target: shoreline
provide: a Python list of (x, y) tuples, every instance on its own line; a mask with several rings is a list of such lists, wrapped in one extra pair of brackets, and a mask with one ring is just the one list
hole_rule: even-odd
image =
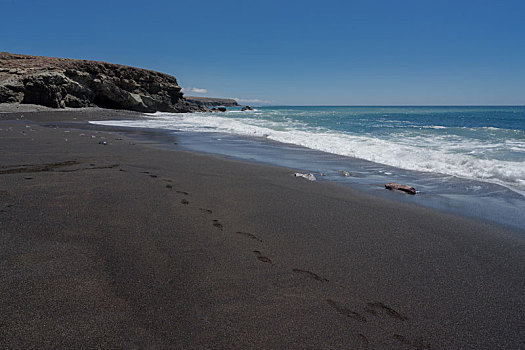
[[(93, 123), (90, 121), (123, 120), (139, 120), (144, 118), (144, 114), (139, 112), (120, 110), (113, 110), (96, 107), (82, 108), (73, 108), (57, 109), (35, 105), (0, 104), (0, 121), (3, 117), (9, 119), (16, 118), (19, 112), (25, 117), (19, 119), (30, 120), (43, 126), (47, 126), (51, 123), (57, 122), (53, 127), (65, 128), (69, 127), (87, 131), (90, 130), (119, 133), (159, 148), (177, 151), (184, 151), (242, 162), (286, 169), (290, 172), (305, 171), (313, 171), (297, 164), (293, 166), (282, 165), (270, 160), (261, 160), (254, 157), (248, 158), (236, 155), (232, 153), (216, 151), (213, 145), (203, 149), (196, 147), (194, 140), (186, 145), (179, 142), (185, 139), (188, 132), (177, 132), (167, 129), (144, 128), (106, 125)], [(421, 194), (415, 197), (394, 191), (385, 191), (383, 185), (377, 184), (375, 188), (367, 188), (366, 184), (357, 182), (344, 183), (333, 177), (326, 178), (318, 177), (319, 182), (328, 183), (336, 183), (366, 195), (370, 195), (380, 200), (389, 200), (395, 203), (403, 203), (429, 209), (440, 213), (454, 216), (458, 218), (495, 226), (515, 232), (518, 237), (523, 238), (522, 227), (511, 223), (499, 222), (489, 218), (476, 215), (469, 215), (463, 211), (452, 210), (436, 204), (428, 203), (437, 200), (432, 198), (425, 203), (420, 202)], [(355, 158), (351, 161), (373, 163), (368, 161)], [(304, 148), (308, 153), (315, 152), (320, 153), (324, 152)], [(205, 138), (213, 139), (213, 137), (203, 133)], [(277, 141), (268, 140), (277, 145), (282, 145)], [(292, 145), (300, 150), (304, 147)], [(233, 137), (226, 134), (222, 136)], [(325, 168), (318, 171), (326, 171)], [(178, 142), (173, 142), (176, 138)], [(336, 157), (346, 157), (334, 155)]]
[[(470, 179), (454, 178), (454, 181), (440, 182), (450, 176), (436, 173), (425, 173), (393, 167), (371, 161), (328, 153), (281, 142), (220, 133), (215, 134), (180, 131), (175, 132), (164, 129), (148, 129), (175, 135), (179, 138), (179, 146), (188, 151), (224, 157), (253, 163), (294, 169), (299, 172), (315, 174), (317, 181), (337, 183), (369, 195), (398, 202), (407, 203), (463, 218), (503, 227), (518, 231), (525, 230), (525, 220), (519, 216), (525, 202), (522, 194), (502, 185)], [(413, 186), (418, 190), (415, 196), (396, 191), (386, 191), (384, 185), (389, 182), (397, 182)], [(458, 192), (454, 186), (473, 187), (480, 185), (494, 189), (476, 194)], [(505, 198), (494, 198), (490, 195), (505, 192)], [(341, 174), (339, 170), (348, 171), (351, 175), (347, 177)], [(142, 130), (149, 130), (146, 128), (136, 128)]]
[[(84, 130), (95, 130), (122, 133), (150, 142), (163, 149), (181, 150), (257, 164), (291, 169), (290, 171), (321, 173), (328, 172), (322, 163), (312, 163), (311, 156), (317, 154), (330, 157), (329, 165), (340, 163), (339, 168), (343, 169), (351, 164), (370, 164), (374, 167), (391, 167), (381, 164), (361, 159), (336, 155), (295, 145), (284, 144), (278, 141), (253, 139), (246, 136), (235, 136), (217, 133), (219, 141), (214, 141), (217, 137), (209, 134), (142, 127), (115, 126), (94, 123), (90, 121), (137, 120), (143, 119), (144, 113), (130, 111), (112, 110), (95, 107), (75, 109), (71, 108), (61, 109), (57, 115), (52, 108), (30, 105), (13, 105), (27, 110), (25, 116), (33, 116), (42, 123), (60, 122), (55, 126), (80, 128)], [(487, 202), (490, 198), (467, 195), (457, 197), (457, 193), (428, 191), (430, 187), (439, 185), (426, 183), (415, 175), (401, 175), (403, 180), (384, 175), (380, 178), (372, 176), (373, 180), (366, 180), (353, 177), (343, 177), (339, 174), (330, 176), (316, 177), (319, 182), (338, 183), (357, 191), (382, 199), (419, 206), (461, 218), (496, 226), (514, 231), (521, 237), (525, 229), (525, 219), (516, 221), (521, 210), (509, 199), (507, 206), (495, 207)], [(417, 195), (411, 196), (395, 191), (385, 191), (384, 183), (395, 181), (412, 184), (416, 183)], [(299, 155), (299, 161), (286, 162), (279, 159), (285, 154), (273, 149), (285, 145), (294, 149), (292, 157)], [(275, 152), (279, 154), (278, 158), (266, 156), (260, 157), (258, 152), (264, 151), (267, 142), (273, 145), (266, 152)], [(240, 146), (236, 141), (246, 139), (245, 145), (253, 153), (243, 154), (236, 153)], [(392, 167), (396, 173), (418, 174), (416, 171)], [(486, 183), (484, 185), (499, 186), (521, 198), (519, 193), (502, 185)], [(16, 113), (0, 111), (0, 115), (15, 117)], [(63, 116), (73, 113), (77, 116), (65, 122)], [(223, 142), (228, 139), (234, 140), (225, 149)], [(477, 183), (471, 179), (458, 179), (461, 181)], [(427, 173), (430, 177), (447, 175)], [(172, 140), (177, 137), (177, 142), (174, 147)], [(296, 152), (306, 152), (304, 157)], [(423, 194), (419, 191), (424, 183)]]
[[(290, 176), (293, 170), (182, 150), (158, 148), (162, 142), (109, 130), (77, 128), (75, 124), (98, 118), (130, 117), (117, 111), (64, 111), (57, 114), (54, 110), (25, 115), (21, 120), (0, 112), (2, 156), (1, 220), (2, 258), (0, 336), (6, 347), (183, 347), (342, 348), (520, 348), (525, 338), (521, 323), (525, 306), (521, 297), (525, 286), (525, 241), (516, 231), (453, 216), (423, 207), (376, 197), (336, 183), (307, 181)], [(42, 126), (65, 121), (64, 127)]]
[[(179, 139), (179, 146), (186, 150), (209, 154), (220, 155), (250, 162), (297, 169), (301, 172), (313, 173), (319, 181), (327, 181), (343, 183), (357, 190), (380, 197), (422, 206), (477, 221), (482, 221), (517, 230), (525, 230), (525, 218), (520, 214), (525, 208), (525, 198), (522, 191), (498, 182), (451, 175), (438, 172), (411, 170), (373, 161), (305, 147), (295, 143), (282, 142), (267, 138), (218, 132), (179, 130), (165, 126), (162, 118), (158, 129), (148, 129), (148, 124), (134, 121), (93, 121), (94, 124), (128, 127), (132, 125), (139, 130), (153, 130), (167, 134), (174, 133)], [(414, 186), (419, 193), (414, 197), (384, 190), (384, 184), (394, 182)], [(346, 171), (349, 176), (342, 176), (340, 171)], [(150, 124), (157, 124), (154, 117)], [(168, 126), (170, 121), (165, 119)]]

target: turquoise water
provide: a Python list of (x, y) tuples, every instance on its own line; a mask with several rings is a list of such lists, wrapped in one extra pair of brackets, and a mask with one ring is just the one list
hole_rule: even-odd
[[(390, 181), (407, 182), (416, 186), (422, 196), (432, 196), (434, 204), (440, 202), (455, 208), (462, 202), (468, 212), (480, 198), (489, 199), (485, 205), (475, 204), (474, 216), (503, 216), (507, 222), (521, 222), (518, 226), (525, 228), (525, 220), (520, 218), (525, 211), (525, 107), (288, 107), (259, 107), (252, 111), (241, 112), (239, 108), (234, 108), (225, 113), (151, 114), (147, 120), (100, 122), (111, 125), (167, 129), (185, 135), (187, 148), (208, 152), (228, 154), (239, 157), (326, 174), (317, 178), (370, 186)], [(337, 170), (350, 171), (354, 176), (343, 179)]]

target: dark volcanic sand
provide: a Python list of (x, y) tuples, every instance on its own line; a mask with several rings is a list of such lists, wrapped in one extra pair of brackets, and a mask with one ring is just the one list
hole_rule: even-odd
[(0, 348), (274, 348), (423, 349), (428, 348), (517, 349), (525, 347), (525, 247), (523, 235), (406, 204), (379, 199), (336, 184), (311, 182), (291, 176), (294, 170), (233, 161), (218, 157), (156, 147), (155, 141), (115, 131), (99, 131), (80, 122), (91, 119), (141, 117), (135, 113), (89, 109), (0, 115)]

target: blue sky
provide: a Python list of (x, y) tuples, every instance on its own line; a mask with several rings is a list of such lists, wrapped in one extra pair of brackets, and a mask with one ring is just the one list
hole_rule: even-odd
[(311, 1), (307, 0), (255, 1), (118, 1), (0, 0), (0, 51), (27, 54), (100, 60), (152, 69), (174, 75), (190, 95), (240, 98), (243, 103), (254, 104), (259, 100), (278, 105), (525, 105), (525, 1), (424, 0), (410, 1)]

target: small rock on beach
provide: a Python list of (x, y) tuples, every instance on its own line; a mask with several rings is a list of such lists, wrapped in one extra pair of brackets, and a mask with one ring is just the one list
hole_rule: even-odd
[(294, 173), (294, 176), (299, 177), (301, 177), (311, 181), (316, 181), (316, 177), (313, 174), (309, 173)]

